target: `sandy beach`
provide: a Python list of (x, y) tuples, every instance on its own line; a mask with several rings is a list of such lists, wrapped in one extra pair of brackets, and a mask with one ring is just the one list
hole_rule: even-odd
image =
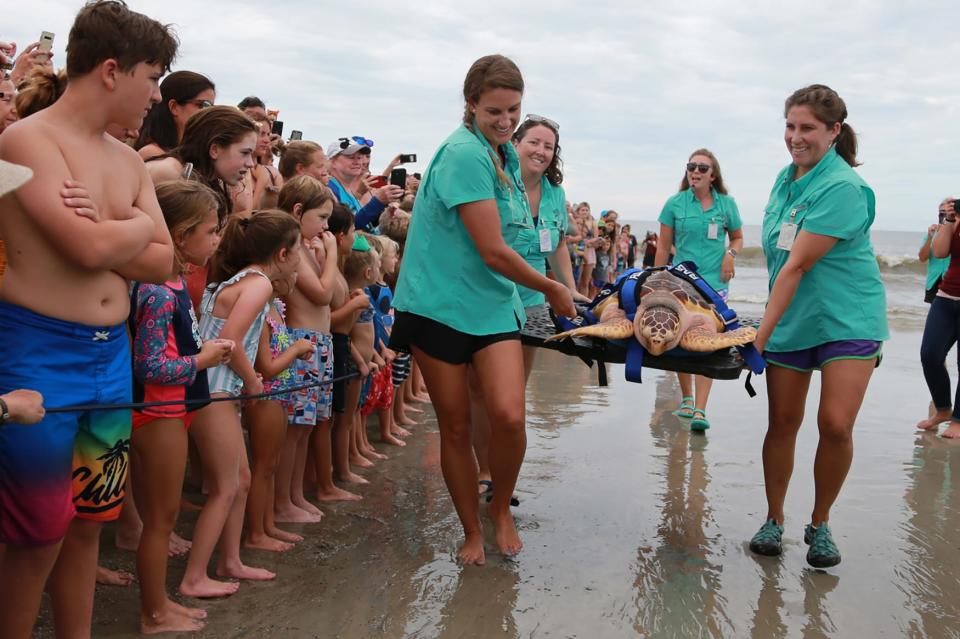
[[(526, 547), (516, 560), (497, 556), (489, 525), (487, 567), (462, 569), (453, 560), (461, 531), (439, 472), (438, 432), (431, 416), (419, 427), (406, 448), (385, 450), (392, 458), (366, 474), (372, 478), (361, 503), (327, 507), (323, 522), (302, 528), (308, 539), (286, 554), (251, 553), (251, 562), (278, 571), (276, 583), (244, 584), (237, 596), (202, 604), (210, 611), (210, 625), (197, 637), (756, 637), (960, 637), (960, 566), (956, 530), (960, 529), (960, 475), (951, 470), (960, 460), (960, 444), (912, 430), (928, 402), (918, 363), (919, 331), (895, 332), (872, 382), (856, 428), (854, 465), (831, 519), (844, 562), (825, 573), (807, 568), (801, 531), (812, 505), (812, 461), (816, 443), (815, 406), (811, 401), (798, 443), (794, 480), (788, 498), (784, 557), (753, 557), (746, 544), (765, 514), (759, 446), (766, 422), (765, 384), (754, 382), (760, 395), (750, 400), (739, 382), (717, 384), (708, 410), (713, 426), (706, 435), (695, 435), (670, 412), (680, 399), (674, 375), (647, 370), (642, 386), (624, 382), (621, 366), (611, 366), (609, 388), (596, 387), (596, 374), (578, 360), (542, 350), (528, 390), (528, 451), (518, 491), (522, 504), (515, 510)], [(94, 620), (95, 637), (134, 637), (137, 624), (137, 588), (98, 587)], [(105, 532), (102, 564), (133, 570), (133, 554), (118, 552)], [(171, 560), (170, 585), (178, 583), (185, 561)], [(38, 635), (53, 636), (46, 605)], [(819, 378), (815, 376), (810, 397), (817, 397)]]

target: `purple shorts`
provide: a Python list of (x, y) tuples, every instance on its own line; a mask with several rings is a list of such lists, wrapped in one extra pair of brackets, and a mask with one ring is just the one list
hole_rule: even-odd
[(882, 342), (869, 340), (843, 340), (823, 344), (806, 349), (784, 352), (764, 352), (763, 356), (769, 364), (806, 372), (822, 369), (828, 363), (836, 360), (853, 359), (865, 360), (876, 359), (876, 366), (879, 366), (882, 355)]

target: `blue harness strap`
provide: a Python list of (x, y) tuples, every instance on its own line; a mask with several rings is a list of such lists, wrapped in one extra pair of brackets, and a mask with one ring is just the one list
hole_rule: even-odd
[[(638, 309), (637, 302), (637, 287), (639, 282), (650, 273), (645, 274), (643, 270), (632, 269), (623, 274), (617, 281), (620, 287), (620, 303), (628, 319), (632, 322)], [(642, 368), (644, 356), (644, 349), (636, 339), (627, 339), (627, 350), (625, 362), (625, 376), (628, 381), (642, 384)]]
[[(740, 326), (736, 312), (728, 306), (721, 296), (705, 281), (700, 277), (693, 262), (686, 261), (672, 266), (669, 270), (689, 282), (712, 303), (724, 324), (725, 330), (737, 330)], [(756, 393), (752, 386), (751, 379), (752, 374), (762, 375), (767, 363), (751, 343), (736, 347), (750, 371), (747, 377), (745, 387), (750, 397), (754, 397)]]

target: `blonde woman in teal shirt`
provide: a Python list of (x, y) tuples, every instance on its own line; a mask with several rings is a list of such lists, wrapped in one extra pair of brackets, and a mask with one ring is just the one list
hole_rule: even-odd
[[(726, 299), (729, 282), (735, 275), (735, 259), (743, 244), (742, 221), (735, 201), (728, 194), (717, 159), (708, 149), (698, 149), (690, 155), (678, 193), (668, 199), (659, 217), (660, 233), (655, 260), (656, 267), (669, 263), (671, 247), (677, 247), (673, 262), (693, 261), (704, 280)], [(691, 419), (690, 428), (695, 431), (704, 431), (710, 427), (705, 412), (713, 380), (709, 377), (678, 373), (682, 397), (679, 409), (674, 413), (680, 418)]]
[(802, 422), (812, 371), (820, 369), (822, 378), (818, 414), (819, 441), (814, 466), (815, 502), (803, 539), (809, 546), (807, 562), (818, 569), (835, 565), (842, 560), (828, 524), (830, 510), (843, 485), (853, 457), (852, 431), (873, 371), (879, 363), (882, 342), (888, 338), (885, 292), (869, 234), (876, 213), (874, 192), (855, 171), (857, 143), (843, 100), (829, 86), (813, 85), (796, 91), (785, 102), (785, 142), (793, 162), (778, 174), (765, 211), (761, 240), (769, 271), (770, 295), (755, 345), (767, 358), (768, 427), (763, 446), (763, 461), (768, 511), (765, 523), (750, 542), (751, 551), (764, 555), (781, 554), (785, 498), (794, 463), (795, 440)]
[(517, 284), (542, 292), (558, 314), (569, 316), (576, 314), (568, 287), (538, 273), (511, 247), (519, 233), (533, 224), (522, 184), (517, 153), (510, 141), (519, 121), (524, 83), (518, 67), (506, 57), (494, 55), (481, 58), (470, 67), (464, 82), (465, 119), (435, 153), (419, 187), (394, 301), (397, 312), (390, 346), (412, 352), (420, 367), (436, 411), (441, 438), (441, 468), (466, 536), (457, 558), (463, 563), (481, 565), (485, 560), (477, 494), (478, 472), (471, 441), (468, 365), (473, 369), (487, 399), (485, 407), (492, 425), (490, 467), (497, 490), (489, 506), (500, 553), (514, 555), (523, 547), (508, 507), (526, 448), (523, 356), (518, 334), (526, 319)]
[[(559, 139), (559, 126), (555, 121), (538, 115), (529, 114), (513, 135), (513, 143), (517, 151), (522, 181), (534, 223), (518, 233), (512, 246), (533, 269), (546, 276), (547, 260), (556, 279), (566, 285), (575, 300), (587, 303), (591, 301), (577, 291), (569, 252), (564, 241), (568, 225), (567, 202), (562, 184), (563, 178)], [(472, 406), (474, 447), (479, 467), (479, 492), (483, 495), (491, 496), (495, 486), (492, 482), (488, 458), (490, 426), (484, 408), (484, 395), (472, 375), (470, 397)], [(526, 314), (546, 303), (544, 293), (523, 286), (517, 287)], [(532, 346), (523, 345), (525, 379), (529, 378), (537, 348)]]

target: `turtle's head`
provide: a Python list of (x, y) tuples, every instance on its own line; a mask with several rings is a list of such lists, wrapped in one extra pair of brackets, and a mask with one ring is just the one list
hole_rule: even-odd
[(638, 311), (634, 321), (634, 331), (636, 339), (651, 355), (657, 356), (676, 347), (680, 343), (681, 333), (681, 326), (679, 310), (672, 297), (667, 302), (646, 305)]

